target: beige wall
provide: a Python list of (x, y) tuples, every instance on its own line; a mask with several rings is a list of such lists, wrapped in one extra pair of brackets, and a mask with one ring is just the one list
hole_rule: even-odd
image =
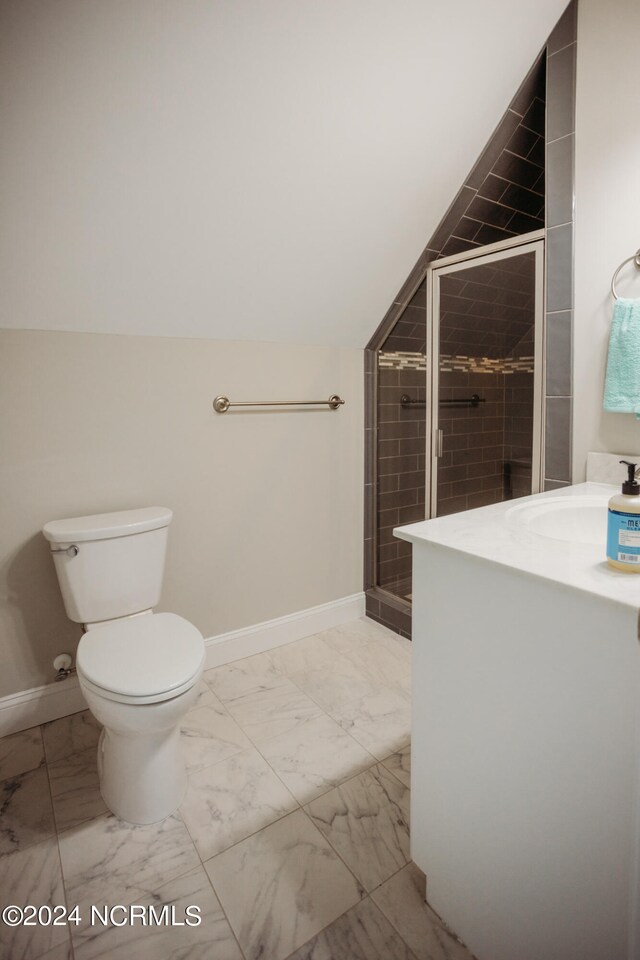
[[(1, 331), (0, 336), (0, 530), (0, 696), (52, 680), (54, 654), (74, 648), (81, 631), (65, 617), (49, 552), (40, 530), (46, 520), (145, 505), (167, 505), (175, 511), (161, 609), (174, 611), (193, 621), (207, 637), (353, 594), (362, 588), (363, 355), (361, 350), (262, 343), (28, 331)], [(337, 391), (348, 402), (338, 411), (323, 409), (213, 413), (211, 401), (218, 392), (233, 399), (324, 398)]]
[[(609, 290), (613, 272), (621, 261), (632, 255), (640, 246), (640, 128), (637, 119), (638, 46), (640, 42), (640, 4), (635, 0), (579, 0), (576, 125), (576, 159), (574, 401), (573, 431), (574, 483), (584, 479), (587, 451), (640, 451), (640, 422), (631, 414), (606, 414), (601, 408), (612, 303)], [(640, 298), (640, 273), (629, 266), (619, 280), (620, 295)]]

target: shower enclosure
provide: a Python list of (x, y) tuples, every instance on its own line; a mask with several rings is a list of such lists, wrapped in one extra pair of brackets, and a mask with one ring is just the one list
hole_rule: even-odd
[(411, 601), (411, 546), (393, 537), (393, 527), (422, 519), (449, 514), (536, 492), (542, 489), (544, 325), (543, 318), (544, 232), (538, 232), (431, 262), (378, 356), (376, 587), (403, 601)]

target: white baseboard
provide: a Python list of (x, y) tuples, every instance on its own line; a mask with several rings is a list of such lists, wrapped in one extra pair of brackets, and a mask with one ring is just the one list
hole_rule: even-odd
[(365, 593), (358, 593), (347, 597), (268, 621), (210, 638), (206, 640), (206, 658), (205, 669), (218, 666), (284, 645), (365, 615)]
[[(205, 640), (206, 650), (205, 669), (221, 665), (284, 645), (365, 615), (365, 594), (360, 593)], [(71, 677), (65, 680), (19, 692), (0, 699), (0, 737), (69, 715), (87, 708), (76, 677)]]
[(76, 677), (70, 677), (64, 680), (26, 690), (0, 699), (0, 737), (69, 715), (87, 708)]

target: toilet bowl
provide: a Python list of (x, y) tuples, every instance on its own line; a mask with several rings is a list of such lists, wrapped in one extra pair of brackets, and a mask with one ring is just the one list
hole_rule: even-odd
[(168, 527), (172, 518), (171, 509), (160, 507), (143, 508), (48, 522), (42, 530), (50, 547), (68, 617), (86, 628), (77, 650), (77, 677), (89, 709), (104, 726), (97, 754), (101, 793), (109, 810), (125, 821), (142, 824), (160, 821), (174, 812), (183, 798), (186, 787), (185, 766), (180, 747), (180, 722), (197, 696), (205, 656), (204, 639), (195, 626), (173, 613), (152, 613), (159, 600), (163, 576)]
[(204, 644), (202, 636), (192, 624), (177, 615), (162, 613), (130, 618), (94, 627), (81, 638), (77, 655), (77, 676), (89, 709), (103, 726), (98, 752), (98, 769), (102, 796), (108, 808), (121, 819), (138, 824), (157, 822), (172, 814), (182, 801), (186, 788), (186, 769), (180, 746), (180, 722), (196, 699), (204, 661)]

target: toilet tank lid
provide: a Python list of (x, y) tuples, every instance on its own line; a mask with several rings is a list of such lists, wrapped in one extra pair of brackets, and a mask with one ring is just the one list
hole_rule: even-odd
[(56, 543), (66, 543), (122, 537), (141, 533), (168, 526), (172, 518), (172, 510), (164, 507), (145, 507), (143, 508), (52, 521), (45, 524), (43, 534), (48, 541)]

